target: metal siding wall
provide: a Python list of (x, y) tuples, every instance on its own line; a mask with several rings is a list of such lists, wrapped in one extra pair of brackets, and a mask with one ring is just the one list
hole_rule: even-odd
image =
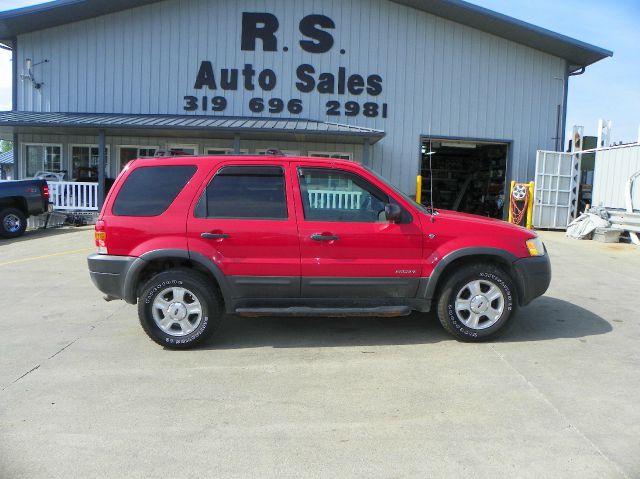
[[(109, 149), (109, 167), (108, 176), (115, 177), (119, 173), (118, 166), (118, 150), (120, 146), (154, 146), (165, 149), (174, 144), (194, 144), (198, 146), (200, 154), (205, 154), (207, 148), (233, 148), (233, 139), (208, 139), (184, 137), (178, 138), (158, 137), (110, 136), (106, 136), (106, 145)], [(312, 151), (325, 151), (351, 153), (354, 160), (358, 162), (362, 162), (363, 145), (322, 142), (276, 142), (265, 140), (241, 140), (240, 145), (241, 150), (247, 149), (249, 154), (255, 154), (257, 150), (277, 147), (283, 150), (296, 150), (305, 155)], [(36, 143), (62, 144), (62, 170), (71, 171), (71, 145), (98, 145), (98, 136), (84, 135), (60, 135), (20, 134), (20, 152), (25, 144)]]
[[(592, 201), (594, 206), (605, 206), (609, 208), (625, 209), (625, 186), (629, 177), (640, 170), (640, 145), (604, 150), (596, 152)], [(640, 210), (640, 178), (634, 182), (633, 195), (632, 199), (635, 210)]]
[[(25, 82), (19, 82), (19, 106), (20, 110), (183, 114), (183, 95), (206, 94), (192, 88), (201, 60), (211, 60), (216, 68), (240, 68), (251, 62), (257, 71), (270, 67), (278, 76), (278, 84), (272, 92), (250, 91), (222, 92), (230, 103), (224, 115), (257, 116), (247, 109), (251, 97), (303, 98), (303, 117), (383, 129), (388, 136), (372, 148), (372, 166), (407, 192), (414, 190), (414, 176), (418, 171), (419, 135), (429, 133), (429, 124), (433, 135), (512, 140), (510, 177), (523, 182), (533, 179), (536, 149), (553, 149), (556, 124), (556, 105), (563, 103), (562, 82), (553, 77), (564, 78), (565, 60), (426, 13), (383, 0), (322, 1), (306, 0), (247, 0), (229, 3), (218, 0), (167, 0), (167, 1), (26, 35), (19, 37), (19, 65), (28, 57), (36, 62), (48, 57), (49, 63), (34, 68), (35, 78), (46, 83), (39, 92)], [(377, 97), (302, 93), (295, 88), (295, 68), (302, 63), (311, 63), (317, 72), (337, 72), (338, 66), (347, 66), (347, 74), (380, 74), (383, 79), (383, 93)], [(242, 52), (239, 47), (242, 11), (270, 12), (279, 18), (278, 47), (289, 46), (289, 52)], [(298, 23), (303, 16), (313, 13), (329, 15), (336, 23), (334, 48), (326, 54), (308, 54), (299, 47)], [(388, 119), (326, 115), (325, 102), (336, 98), (343, 104), (348, 100), (386, 102), (390, 106)], [(285, 111), (278, 116), (292, 116)]]

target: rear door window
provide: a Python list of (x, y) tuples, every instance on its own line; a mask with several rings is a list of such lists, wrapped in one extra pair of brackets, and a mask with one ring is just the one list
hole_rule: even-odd
[(209, 183), (198, 203), (195, 212), (195, 217), (212, 218), (282, 220), (288, 219), (284, 172), (281, 166), (225, 166), (219, 170)]
[(157, 216), (163, 213), (168, 208), (196, 171), (196, 166), (189, 165), (142, 167), (131, 172), (120, 189), (114, 203), (112, 210), (113, 214), (119, 216)]

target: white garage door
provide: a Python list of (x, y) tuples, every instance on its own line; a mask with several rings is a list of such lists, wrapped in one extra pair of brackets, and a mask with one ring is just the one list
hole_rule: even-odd
[(577, 213), (577, 204), (580, 175), (580, 154), (565, 153), (548, 151), (538, 151), (536, 161), (535, 190), (533, 220), (533, 227), (551, 229), (566, 229), (567, 225), (574, 219)]

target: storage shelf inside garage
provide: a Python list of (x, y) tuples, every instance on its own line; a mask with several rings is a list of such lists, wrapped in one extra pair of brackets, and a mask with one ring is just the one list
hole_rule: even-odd
[[(432, 155), (428, 155), (429, 147), (428, 141), (424, 145), (421, 172), (423, 180), (422, 203), (430, 202), (429, 189), (433, 173), (433, 200), (436, 208), (449, 209), (498, 218), (502, 218), (506, 183), (507, 144), (431, 141)], [(431, 168), (429, 168), (429, 156), (431, 156)]]

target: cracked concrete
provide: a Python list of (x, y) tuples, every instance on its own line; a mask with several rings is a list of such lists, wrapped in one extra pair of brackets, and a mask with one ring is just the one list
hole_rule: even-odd
[(147, 339), (137, 322), (136, 307), (119, 302), (105, 303), (88, 278), (85, 259), (93, 241), (90, 227), (28, 235), (23, 240), (0, 243), (3, 344), (0, 365), (0, 478), (112, 477), (469, 477), (632, 478), (640, 476), (640, 363), (640, 319), (635, 305), (639, 289), (640, 251), (631, 246), (569, 241), (557, 233), (542, 233), (552, 256), (554, 278), (548, 294), (520, 311), (518, 320), (500, 341), (484, 344), (462, 344), (448, 337), (435, 321), (417, 315), (398, 319), (361, 318), (357, 319), (227, 318), (217, 337), (198, 351), (168, 352)]

